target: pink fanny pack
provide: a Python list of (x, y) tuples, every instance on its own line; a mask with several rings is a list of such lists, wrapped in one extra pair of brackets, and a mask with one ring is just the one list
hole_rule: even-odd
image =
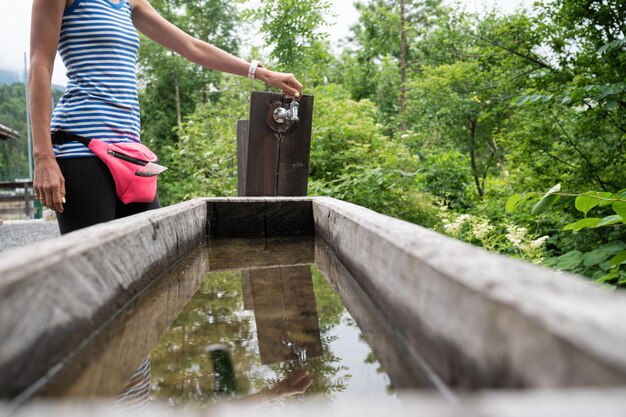
[(72, 134), (68, 132), (57, 130), (52, 133), (52, 142), (58, 144), (76, 141), (83, 143), (87, 147), (107, 165), (114, 179), (117, 195), (124, 204), (135, 203), (150, 203), (155, 199), (157, 188), (157, 176), (168, 168), (156, 164), (157, 156), (144, 145), (140, 143), (128, 142), (109, 144), (101, 140), (95, 140)]

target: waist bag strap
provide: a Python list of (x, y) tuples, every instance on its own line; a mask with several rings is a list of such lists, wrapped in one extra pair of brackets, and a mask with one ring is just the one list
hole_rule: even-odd
[(65, 144), (63, 143), (73, 142), (77, 141), (88, 147), (91, 139), (71, 133), (66, 131), (60, 130), (56, 130), (51, 133), (52, 143), (56, 145)]

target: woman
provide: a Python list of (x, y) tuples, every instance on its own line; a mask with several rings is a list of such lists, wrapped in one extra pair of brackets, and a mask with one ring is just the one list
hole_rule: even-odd
[[(51, 129), (67, 131), (73, 134), (105, 141), (111, 143), (139, 141), (139, 110), (136, 79), (136, 59), (139, 40), (136, 29), (153, 40), (194, 62), (207, 68), (260, 80), (292, 97), (302, 93), (302, 86), (293, 75), (268, 70), (256, 61), (249, 63), (185, 33), (159, 15), (147, 0), (33, 0), (31, 35), (30, 102), (35, 170), (34, 185), (35, 195), (43, 205), (56, 211), (61, 234), (84, 227), (159, 207), (158, 197), (153, 202), (123, 204), (116, 195), (113, 179), (105, 164), (86, 147), (77, 141), (52, 145)], [(51, 119), (49, 102), (53, 64), (57, 48), (68, 71), (69, 84)]]

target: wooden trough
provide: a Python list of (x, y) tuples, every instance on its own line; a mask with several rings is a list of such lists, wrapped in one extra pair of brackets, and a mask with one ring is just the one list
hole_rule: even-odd
[[(113, 315), (120, 314), (165, 271), (207, 240), (231, 237), (265, 237), (316, 234), (315, 261), (338, 291), (354, 317), (366, 324), (365, 337), (376, 338), (381, 332), (392, 336), (370, 342), (385, 369), (404, 369), (390, 374), (395, 385), (407, 388), (425, 384), (414, 381), (418, 366), (432, 371), (431, 385), (442, 390), (468, 390), (498, 388), (622, 387), (626, 381), (626, 359), (622, 353), (626, 342), (626, 295), (607, 291), (577, 276), (563, 274), (487, 252), (423, 228), (332, 198), (202, 198), (89, 228), (54, 239), (4, 253), (0, 258), (0, 395), (16, 404), (45, 391), (51, 380), (61, 377), (84, 347)], [(134, 353), (139, 357), (149, 351), (151, 344), (195, 291), (198, 274), (182, 275), (168, 293), (172, 295), (162, 316), (149, 314), (155, 322), (142, 351)], [(208, 267), (203, 257), (189, 268), (195, 271)], [(624, 396), (611, 398), (626, 407)], [(367, 316), (374, 309), (377, 319)]]

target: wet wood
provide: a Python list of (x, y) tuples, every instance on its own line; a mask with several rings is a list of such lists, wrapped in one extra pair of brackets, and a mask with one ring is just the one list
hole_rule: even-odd
[(310, 200), (288, 200), (274, 201), (260, 199), (256, 201), (242, 199), (238, 201), (229, 200), (215, 204), (209, 204), (209, 237), (213, 238), (232, 237), (265, 237), (285, 235), (312, 234), (314, 230), (312, 210), (312, 204)]
[(379, 214), (359, 206), (322, 196), (313, 200), (316, 231), (333, 249), (339, 259), (353, 275), (380, 311), (410, 345), (416, 347), (431, 366), (450, 386), (472, 389), (577, 386), (616, 386), (626, 384), (626, 360), (622, 352), (626, 342), (626, 294), (609, 292), (581, 277), (556, 272), (486, 251), (413, 224)]
[(211, 272), (242, 269), (274, 267), (279, 266), (308, 265), (314, 263), (314, 238), (310, 236), (303, 236), (299, 237), (282, 237), (251, 239), (216, 239), (209, 242), (208, 254)]
[(370, 298), (363, 290), (357, 281), (339, 261), (329, 245), (322, 240), (317, 238), (315, 248), (315, 261), (318, 268), (332, 287), (340, 296), (344, 305), (359, 327), (364, 338), (389, 377), (393, 387), (399, 390), (420, 388), (433, 389), (439, 389), (443, 395), (450, 397), (450, 391), (432, 370), (416, 348), (405, 341), (399, 334), (395, 325), (383, 316)]
[(198, 244), (205, 236), (207, 220), (207, 200), (197, 199), (182, 204), (148, 212), (84, 229), (53, 239), (3, 253), (0, 257), (0, 360), (0, 396), (12, 397), (23, 391), (58, 364), (90, 334), (176, 260)]

